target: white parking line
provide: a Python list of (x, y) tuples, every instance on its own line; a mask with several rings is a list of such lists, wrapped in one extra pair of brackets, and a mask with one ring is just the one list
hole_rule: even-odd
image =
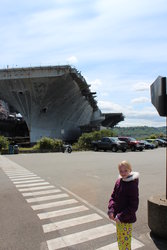
[(116, 229), (114, 225), (112, 224), (108, 224), (103, 226), (97, 227), (83, 231), (60, 237), (53, 239), (47, 241), (47, 243), (49, 250), (54, 250), (75, 245), (81, 243), (95, 239), (101, 237), (109, 235), (116, 232)]
[(55, 217), (59, 217), (59, 216), (71, 214), (79, 212), (83, 212), (84, 211), (89, 210), (86, 206), (82, 205), (81, 206), (75, 207), (64, 209), (54, 211), (41, 213), (37, 214), (40, 219), (43, 220), (41, 219), (46, 219)]
[(66, 220), (63, 220), (59, 222), (57, 222), (46, 224), (42, 226), (43, 228), (44, 233), (52, 232), (53, 231), (62, 229), (78, 225), (91, 222), (103, 219), (102, 217), (97, 214), (93, 213), (95, 214), (84, 215), (86, 216), (81, 216), (79, 217)]
[(78, 203), (78, 201), (74, 199), (69, 199), (71, 200), (66, 200), (54, 202), (44, 204), (31, 206), (31, 207), (33, 210), (37, 210), (49, 208), (60, 206), (68, 205), (76, 203)]

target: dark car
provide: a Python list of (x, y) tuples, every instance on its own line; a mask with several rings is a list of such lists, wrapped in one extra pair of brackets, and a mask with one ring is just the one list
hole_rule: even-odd
[(149, 142), (145, 140), (141, 140), (140, 143), (141, 141), (144, 145), (144, 148), (147, 149), (154, 149), (155, 147), (155, 145), (154, 144)]
[(127, 145), (126, 143), (121, 141), (116, 137), (103, 137), (101, 140), (95, 141), (92, 142), (92, 146), (95, 151), (101, 150), (108, 151), (106, 150), (111, 150), (113, 152), (117, 152), (118, 150), (122, 150), (120, 151), (125, 152), (127, 149)]
[(158, 142), (154, 139), (146, 139), (147, 142), (154, 144), (155, 148), (158, 148)]
[(130, 137), (126, 137), (120, 136), (117, 138), (122, 141), (125, 141), (127, 143), (128, 147), (131, 151), (137, 151), (135, 150), (143, 151), (144, 147), (144, 143), (143, 143), (139, 141), (134, 138)]
[(159, 139), (156, 139), (154, 140), (158, 142), (158, 146), (162, 147), (166, 147), (167, 146), (167, 142), (165, 140), (161, 139), (157, 138)]

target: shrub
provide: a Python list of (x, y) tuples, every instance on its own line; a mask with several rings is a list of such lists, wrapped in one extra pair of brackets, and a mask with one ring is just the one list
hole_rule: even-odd
[(53, 142), (53, 149), (56, 151), (61, 151), (63, 146), (63, 141), (59, 139), (54, 139)]
[(55, 151), (61, 151), (63, 144), (62, 140), (49, 138), (47, 137), (42, 137), (44, 138), (40, 139), (34, 147), (34, 149), (44, 150)]
[(103, 137), (107, 137), (114, 136), (114, 133), (110, 130), (103, 129), (105, 130), (96, 131), (89, 133), (84, 133), (79, 137), (78, 141), (75, 145), (75, 148), (86, 150), (88, 150), (92, 148), (92, 141), (100, 140)]
[(45, 137), (44, 137), (37, 142), (37, 148), (39, 148), (41, 150), (52, 150), (53, 148), (53, 139)]
[(0, 150), (3, 149), (8, 149), (9, 145), (9, 142), (7, 138), (3, 136), (0, 136)]

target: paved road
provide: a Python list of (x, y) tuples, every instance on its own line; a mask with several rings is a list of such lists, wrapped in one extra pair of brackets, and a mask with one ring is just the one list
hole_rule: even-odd
[(152, 195), (161, 194), (165, 194), (165, 149), (161, 148), (153, 150), (141, 152), (112, 153), (110, 152), (84, 152), (68, 154), (57, 153), (39, 154), (25, 154), (5, 156), (0, 156), (0, 168), (1, 172), (0, 179), (0, 199), (1, 203), (0, 218), (2, 231), (0, 235), (0, 249), (5, 250), (9, 249), (13, 250), (62, 249), (99, 249), (103, 250), (112, 249), (117, 249), (116, 243), (115, 225), (110, 222), (106, 215), (106, 209), (108, 201), (116, 179), (118, 175), (117, 166), (120, 161), (126, 159), (132, 163), (133, 171), (140, 171), (140, 204), (138, 214), (138, 221), (134, 225), (133, 249), (167, 249), (167, 242), (150, 237), (150, 231), (147, 224), (147, 200)]

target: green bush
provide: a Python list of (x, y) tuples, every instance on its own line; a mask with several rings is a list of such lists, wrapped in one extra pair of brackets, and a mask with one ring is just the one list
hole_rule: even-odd
[(40, 139), (34, 147), (34, 149), (38, 149), (43, 151), (47, 150), (45, 151), (60, 151), (63, 145), (63, 144), (62, 140), (47, 138), (49, 137), (42, 137), (44, 138)]
[(46, 150), (44, 149), (51, 150), (53, 149), (53, 139), (45, 137), (44, 137), (37, 142), (37, 148), (41, 149), (42, 150)]
[(114, 133), (110, 130), (103, 129), (105, 130), (96, 131), (89, 133), (83, 133), (79, 138), (77, 143), (75, 143), (75, 149), (82, 150), (88, 150), (92, 148), (92, 141), (100, 140), (103, 137), (109, 137), (114, 136)]
[(9, 145), (9, 142), (7, 138), (3, 136), (0, 136), (0, 150), (3, 149), (8, 149)]
[(53, 149), (56, 151), (61, 151), (61, 150), (63, 146), (63, 141), (59, 139), (54, 139), (53, 142)]

